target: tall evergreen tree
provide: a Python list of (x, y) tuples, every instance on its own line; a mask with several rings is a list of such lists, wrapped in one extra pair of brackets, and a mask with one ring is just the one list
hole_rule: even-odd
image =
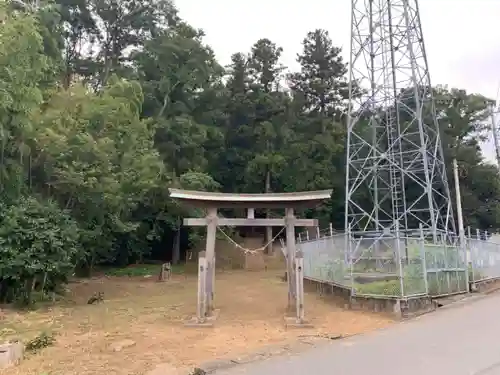
[[(288, 78), (294, 99), (296, 116), (297, 120), (294, 127), (294, 141), (290, 150), (290, 169), (299, 172), (294, 175), (294, 180), (288, 180), (288, 184), (292, 184), (301, 190), (333, 188), (334, 192), (330, 207), (326, 209), (324, 220), (332, 220), (336, 227), (343, 228), (344, 182), (339, 176), (343, 175), (345, 168), (345, 125), (341, 121), (348, 96), (346, 76), (347, 68), (340, 54), (342, 49), (335, 47), (326, 30), (316, 30), (307, 34), (303, 42), (303, 52), (296, 57), (300, 65), (300, 72), (290, 74)], [(293, 176), (287, 172), (287, 178)]]
[(319, 114), (323, 116), (334, 116), (338, 120), (340, 115), (345, 109), (348, 97), (348, 83), (346, 78), (347, 66), (341, 55), (342, 49), (334, 46), (329, 34), (326, 30), (318, 29), (312, 32), (309, 32), (303, 42), (303, 52), (297, 56), (297, 60), (300, 65), (300, 72), (289, 74), (289, 80), (291, 89), (303, 102), (303, 106), (305, 111)]

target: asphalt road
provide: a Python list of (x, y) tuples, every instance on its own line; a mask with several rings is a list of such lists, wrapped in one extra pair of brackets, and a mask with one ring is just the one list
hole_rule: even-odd
[(216, 371), (216, 375), (349, 375), (377, 374), (390, 375), (500, 375), (500, 294), (492, 294), (482, 299), (446, 308), (410, 321), (400, 323), (386, 329), (329, 343), (292, 357), (277, 357), (225, 370)]

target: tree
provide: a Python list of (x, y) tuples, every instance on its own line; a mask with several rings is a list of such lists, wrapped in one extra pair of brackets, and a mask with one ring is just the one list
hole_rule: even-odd
[(166, 164), (172, 168), (177, 176), (190, 170), (203, 171), (206, 161), (206, 155), (203, 145), (209, 138), (209, 129), (203, 124), (198, 124), (192, 114), (204, 90), (210, 88), (212, 76), (219, 74), (220, 68), (214, 59), (211, 50), (204, 46), (201, 41), (202, 33), (186, 24), (181, 22), (175, 27), (159, 34), (156, 38), (146, 43), (144, 51), (136, 55), (135, 59), (146, 97), (143, 115), (154, 117), (158, 125), (156, 136), (156, 144)]
[(118, 253), (112, 235), (133, 232), (139, 225), (130, 214), (147, 197), (148, 192), (160, 186), (164, 167), (153, 143), (154, 127), (146, 120), (141, 120), (142, 91), (138, 84), (113, 78), (103, 92), (98, 95), (89, 92), (80, 86), (75, 86), (68, 92), (63, 92), (53, 97), (44, 111), (39, 114), (34, 136), (37, 153), (34, 165), (38, 170), (38, 178), (44, 182), (46, 194), (58, 199), (63, 207), (69, 208), (88, 234), (86, 247), (90, 252), (85, 264), (91, 268), (98, 257), (102, 259), (115, 259)]
[(309, 32), (303, 42), (303, 50), (301, 54), (298, 54), (297, 59), (301, 67), (300, 72), (290, 74), (289, 79), (290, 87), (294, 93), (301, 102), (305, 111), (323, 115), (324, 116), (335, 116), (338, 120), (341, 114), (345, 111), (348, 97), (348, 83), (346, 79), (347, 67), (341, 55), (342, 49), (334, 46), (329, 34), (326, 30), (318, 29), (312, 32)]
[[(464, 225), (495, 232), (499, 229), (498, 222), (500, 215), (500, 180), (498, 174), (498, 168), (486, 162), (481, 152), (480, 143), (486, 140), (486, 133), (489, 129), (485, 121), (489, 119), (489, 111), (488, 106), (491, 100), (481, 95), (469, 94), (464, 90), (453, 89), (449, 90), (445, 87), (437, 87), (435, 91), (441, 136), (447, 170), (448, 180), (450, 184), (454, 181), (451, 161), (456, 157), (459, 167), (459, 175), (464, 221)], [(455, 190), (451, 189), (453, 199), (455, 199)]]
[(134, 51), (141, 50), (145, 43), (164, 29), (176, 24), (179, 19), (176, 8), (170, 0), (151, 0), (145, 1), (127, 0), (123, 1), (109, 0), (58, 0), (65, 40), (65, 65), (63, 82), (66, 88), (72, 81), (82, 79), (96, 87), (105, 84), (112, 74), (117, 74), (121, 76), (131, 74), (130, 65), (130, 60)]
[[(289, 98), (280, 88), (280, 83), (284, 69), (280, 62), (281, 55), (283, 50), (274, 43), (267, 39), (261, 39), (255, 43), (247, 60), (249, 86), (250, 90), (247, 95), (250, 103), (252, 116), (248, 125), (248, 132), (252, 146), (252, 155), (248, 160), (245, 173), (247, 187), (250, 191), (271, 193), (273, 189), (273, 180), (279, 184), (279, 172), (285, 162), (283, 151), (286, 144), (288, 135), (287, 126), (287, 105)], [(266, 227), (266, 243), (272, 240), (272, 227)], [(267, 218), (271, 215), (269, 209), (266, 213)], [(273, 251), (271, 246), (267, 251)]]
[(5, 8), (0, 8), (4, 22), (0, 38), (0, 138), (1, 142), (0, 157), (0, 187), (2, 195), (17, 196), (22, 192), (29, 174), (28, 166), (30, 152), (27, 142), (32, 124), (31, 117), (32, 113), (39, 108), (43, 100), (43, 92), (39, 87), (44, 80), (49, 67), (49, 60), (44, 54), (43, 39), (38, 30), (36, 18), (32, 15), (17, 13), (10, 13)]
[(287, 103), (288, 97), (279, 88), (281, 78), (284, 68), (280, 63), (282, 48), (277, 46), (268, 39), (261, 39), (255, 43), (248, 59), (250, 86), (250, 96), (253, 106), (253, 122), (251, 126), (252, 149), (254, 156), (248, 163), (247, 172), (247, 183), (250, 189), (257, 191), (272, 192), (272, 177), (283, 164), (282, 149), (286, 140), (287, 133), (286, 126)]
[[(212, 186), (213, 178), (204, 172), (213, 161), (223, 142), (222, 136), (213, 118), (222, 116), (213, 105), (217, 100), (217, 94), (220, 84), (219, 79), (222, 75), (222, 69), (215, 60), (213, 53), (202, 41), (203, 33), (180, 21), (168, 29), (160, 31), (155, 37), (146, 42), (144, 50), (134, 55), (137, 74), (142, 84), (146, 98), (142, 115), (153, 118), (156, 124), (155, 145), (168, 169), (172, 172), (172, 179), (178, 179), (180, 186), (195, 188)], [(173, 242), (173, 263), (178, 263), (180, 256), (181, 217), (185, 211), (179, 208), (175, 211), (177, 216), (171, 223), (176, 232)], [(154, 206), (149, 208), (155, 213)]]
[(339, 176), (345, 174), (345, 126), (341, 121), (341, 117), (344, 112), (348, 95), (346, 77), (347, 67), (340, 55), (341, 49), (334, 46), (327, 31), (317, 29), (307, 34), (303, 42), (303, 52), (296, 57), (300, 65), (300, 72), (290, 74), (288, 78), (294, 100), (294, 107), (296, 119), (293, 131), (294, 136), (288, 159), (289, 159), (287, 175), (287, 184), (299, 190), (308, 190), (334, 188), (334, 195), (329, 206), (326, 210), (324, 220), (333, 221), (335, 227), (343, 228), (344, 182)]

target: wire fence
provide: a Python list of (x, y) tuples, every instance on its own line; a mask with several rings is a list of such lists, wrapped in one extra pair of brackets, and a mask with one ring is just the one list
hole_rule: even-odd
[(493, 279), (500, 278), (500, 236), (494, 235), (490, 235), (489, 233), (477, 231), (473, 236), (469, 229), (467, 237), (467, 256), (469, 261), (470, 277), (471, 282), (476, 283)]
[(351, 290), (352, 295), (361, 295), (374, 297), (395, 298), (423, 296), (443, 296), (464, 293), (469, 290), (469, 284), (495, 278), (500, 278), (500, 240), (484, 232), (478, 232), (473, 236), (469, 233), (462, 247), (457, 237), (440, 235), (437, 239), (418, 231), (419, 235), (412, 234), (399, 237), (377, 233), (335, 233), (329, 229), (298, 237), (298, 249), (304, 254), (304, 277), (311, 279), (331, 283)]

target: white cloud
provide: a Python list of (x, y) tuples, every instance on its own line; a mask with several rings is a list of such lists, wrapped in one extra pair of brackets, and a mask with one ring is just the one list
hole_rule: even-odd
[[(283, 63), (293, 69), (297, 67), (295, 60), (296, 55), (301, 49), (301, 42), (307, 32), (319, 28), (328, 30), (335, 44), (343, 47), (345, 58), (348, 58), (350, 35), (350, 0), (309, 0), (305, 2), (292, 2), (284, 0), (259, 0), (245, 1), (223, 0), (178, 0), (177, 3), (182, 17), (196, 27), (204, 29), (207, 35), (206, 42), (213, 47), (221, 63), (228, 64), (231, 54), (238, 52), (247, 52), (255, 41), (265, 36), (284, 48)], [(500, 0), (420, 0), (419, 5), (432, 82), (466, 89), (470, 92), (477, 92), (496, 99), (500, 80), (500, 40), (497, 30), (500, 12)], [(489, 159), (493, 160), (494, 152), (490, 141), (484, 148), (485, 153)]]

